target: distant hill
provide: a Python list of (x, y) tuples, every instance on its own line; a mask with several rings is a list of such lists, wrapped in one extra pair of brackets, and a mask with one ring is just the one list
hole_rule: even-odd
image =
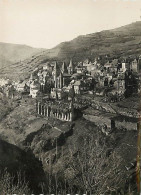
[(6, 43), (4, 43), (0, 42), (0, 68), (9, 65), (18, 61), (23, 60), (27, 58), (31, 57), (31, 55), (35, 54), (43, 50), (41, 49), (33, 48), (29, 46), (16, 44)]
[(109, 55), (112, 57), (126, 56), (133, 55), (137, 55), (141, 54), (141, 21), (139, 21), (122, 27), (110, 30), (103, 31), (91, 34), (86, 35), (82, 35), (70, 41), (61, 43), (55, 47), (51, 49), (42, 51), (36, 55), (32, 56), (32, 58), (29, 58), (19, 63), (15, 63), (2, 70), (0, 76), (6, 76), (14, 78), (24, 78), (29, 76), (33, 69), (48, 61), (49, 60), (68, 61), (71, 57), (75, 62), (83, 60), (87, 58), (91, 58), (92, 60), (96, 57), (101, 55), (102, 56)]
[(120, 56), (134, 55), (141, 54), (141, 21), (139, 21), (116, 29), (103, 31), (91, 34), (79, 36), (71, 41), (62, 43), (58, 45), (54, 48), (50, 50), (46, 51), (46, 55), (50, 58), (56, 58), (63, 59), (72, 58), (77, 61), (84, 59), (88, 57), (93, 58), (96, 56), (109, 54), (112, 56), (117, 56), (122, 55)]

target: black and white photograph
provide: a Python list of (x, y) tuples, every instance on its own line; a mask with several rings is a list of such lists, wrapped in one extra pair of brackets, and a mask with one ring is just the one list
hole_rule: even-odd
[(0, 0), (0, 195), (141, 195), (141, 0)]

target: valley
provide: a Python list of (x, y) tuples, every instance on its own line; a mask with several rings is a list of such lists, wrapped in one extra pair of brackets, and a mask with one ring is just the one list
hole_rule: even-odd
[(50, 49), (37, 49), (21, 45), (12, 45), (0, 43), (3, 53), (0, 53), (0, 163), (0, 167), (3, 173), (5, 169), (11, 174), (14, 174), (17, 181), (17, 171), (24, 175), (30, 191), (36, 194), (41, 193), (45, 194), (50, 193), (59, 194), (84, 194), (86, 191), (89, 194), (127, 194), (131, 190), (132, 194), (136, 195), (139, 187), (140, 157), (139, 150), (140, 138), (140, 124), (141, 64), (141, 22), (140, 21), (116, 29), (104, 31), (77, 37), (71, 41), (61, 43), (54, 48)]

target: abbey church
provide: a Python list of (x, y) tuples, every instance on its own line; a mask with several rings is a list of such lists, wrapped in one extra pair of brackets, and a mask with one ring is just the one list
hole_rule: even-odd
[[(65, 63), (64, 64), (64, 61), (60, 69), (56, 61), (54, 65), (52, 68), (51, 74), (49, 73), (48, 68), (47, 66), (46, 69), (46, 75), (45, 73), (45, 69), (44, 67), (44, 72), (42, 78), (43, 79), (39, 78), (40, 84), (40, 92), (44, 93), (45, 94), (49, 94), (49, 100), (46, 100), (45, 98), (39, 99), (41, 98), (38, 98), (36, 106), (37, 113), (42, 116), (49, 118), (49, 117), (56, 118), (60, 120), (67, 121), (73, 121), (75, 117), (73, 102), (73, 98), (72, 98), (68, 100), (68, 96), (67, 95), (70, 89), (74, 87), (72, 85), (68, 86), (71, 80), (71, 77), (73, 73), (73, 69), (74, 71), (72, 60), (71, 60), (67, 70)], [(49, 75), (51, 79), (50, 82), (51, 83), (47, 82)], [(45, 90), (50, 86), (50, 94), (48, 93), (49, 91)], [(38, 76), (41, 77), (41, 73), (40, 75), (38, 71)]]

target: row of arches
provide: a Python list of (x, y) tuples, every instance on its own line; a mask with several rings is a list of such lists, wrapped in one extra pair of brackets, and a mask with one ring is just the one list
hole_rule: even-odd
[(51, 117), (56, 118), (60, 120), (67, 121), (73, 121), (73, 112), (70, 108), (67, 112), (63, 112), (62, 109), (55, 109), (48, 105), (44, 104), (40, 102), (37, 102), (36, 109), (37, 109), (37, 113), (40, 115), (47, 117)]

